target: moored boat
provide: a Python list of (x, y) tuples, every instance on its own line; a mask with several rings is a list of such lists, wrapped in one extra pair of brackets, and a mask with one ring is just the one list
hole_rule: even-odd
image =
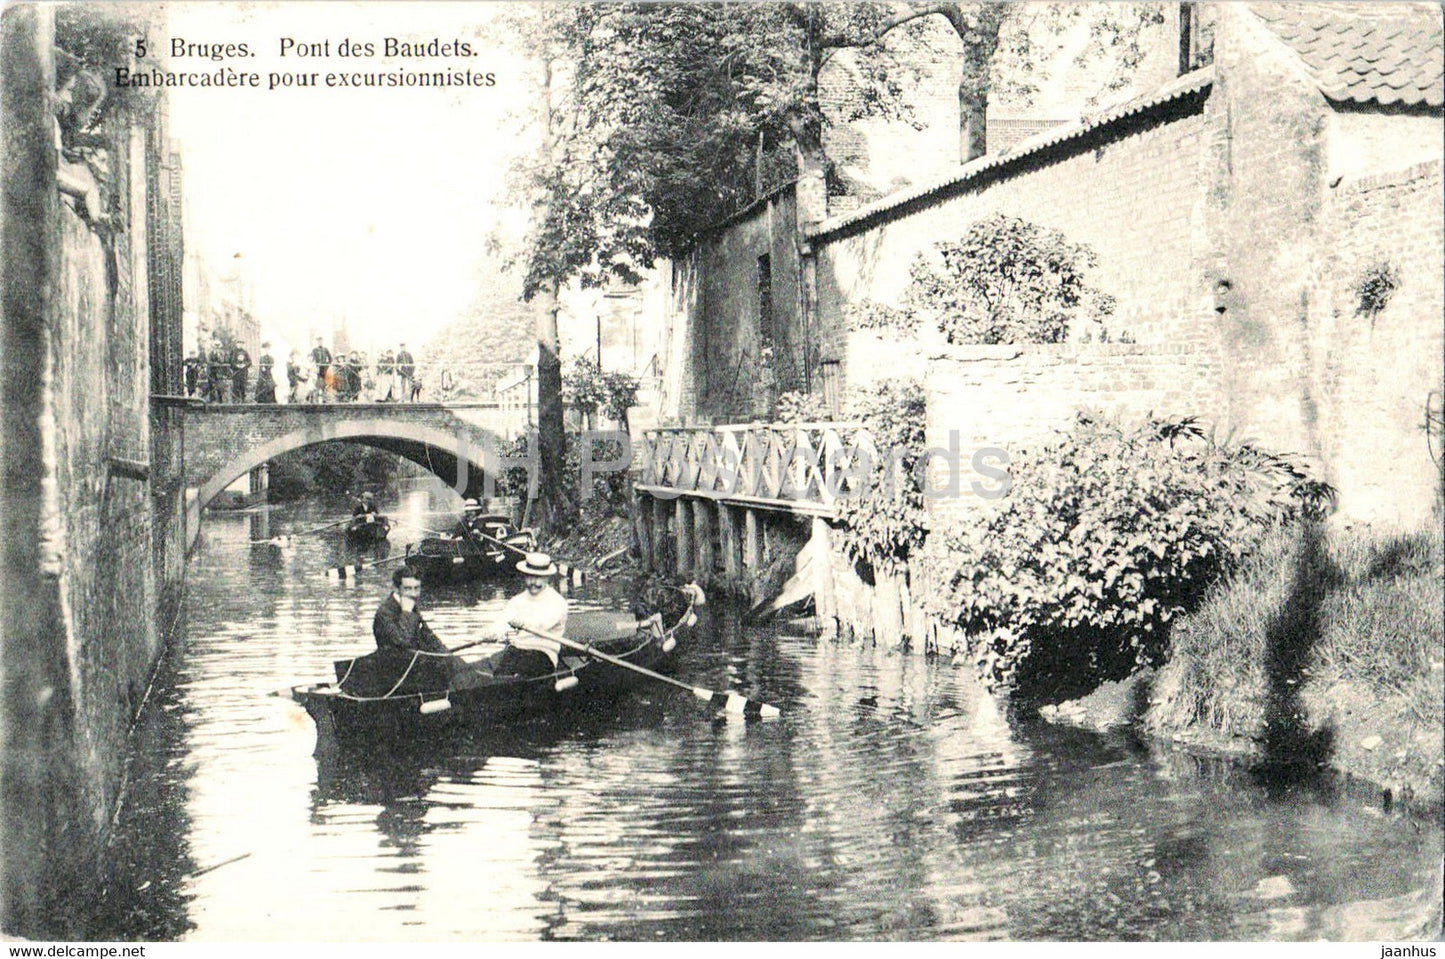
[(366, 513), (354, 516), (346, 526), (345, 533), (348, 542), (353, 545), (362, 547), (385, 541), (389, 537), (391, 524), (387, 517), (376, 513)]
[(452, 532), (423, 539), (414, 546), (408, 545), (406, 563), (427, 583), (505, 580), (518, 576), (516, 564), (526, 553), (536, 550), (536, 541), (531, 531), (517, 529), (505, 515), (495, 514), (464, 519)]

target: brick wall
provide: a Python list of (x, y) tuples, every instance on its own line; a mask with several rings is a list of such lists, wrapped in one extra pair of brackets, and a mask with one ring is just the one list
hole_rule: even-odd
[[(926, 365), (928, 446), (948, 451), (956, 440), (961, 468), (960, 496), (941, 496), (929, 501), (929, 512), (936, 517), (959, 515), (981, 502), (971, 488), (975, 480), (991, 491), (999, 486), (993, 478), (974, 469), (973, 454), (984, 447), (1003, 451), (1010, 456), (1047, 438), (1053, 431), (1067, 429), (1081, 409), (1107, 414), (1128, 421), (1140, 421), (1151, 413), (1168, 419), (1199, 413), (1198, 382), (1213, 374), (1210, 357), (1184, 345), (1086, 344), (946, 347), (929, 352)], [(944, 490), (949, 482), (947, 461), (937, 458), (930, 463), (930, 488)], [(1002, 458), (994, 456), (986, 464), (998, 468)]]
[[(1070, 241), (1087, 244), (1100, 257), (1090, 281), (1118, 299), (1116, 313), (1106, 325), (1112, 339), (1126, 335), (1138, 343), (1190, 347), (1206, 353), (1214, 351), (1213, 309), (1203, 269), (1210, 257), (1202, 242), (1201, 146), (1207, 133), (1197, 100), (1142, 120), (1118, 125), (1098, 141), (1081, 140), (1064, 152), (1042, 155), (1004, 172), (939, 191), (898, 214), (819, 240), (818, 292), (822, 343), (843, 354), (844, 378), (851, 384), (879, 378), (871, 342), (846, 335), (847, 306), (867, 300), (897, 304), (907, 283), (910, 262), (940, 240), (962, 236), (969, 224), (997, 211), (1061, 231)], [(1212, 373), (1200, 388), (1216, 388)]]
[[(960, 157), (957, 89), (960, 72), (960, 42), (950, 27), (935, 16), (919, 26), (918, 52), (910, 58), (910, 66), (918, 71), (918, 77), (908, 79), (909, 101), (916, 126), (902, 121), (886, 121), (879, 118), (852, 119), (862, 106), (854, 51), (837, 50), (819, 75), (819, 102), (828, 121), (824, 128), (823, 145), (850, 197), (866, 202), (907, 184), (920, 182), (957, 168)], [(830, 200), (830, 213), (840, 208)]]
[[(1445, 341), (1441, 279), (1445, 274), (1445, 231), (1442, 227), (1442, 168), (1439, 159), (1386, 173), (1341, 182), (1329, 192), (1324, 209), (1324, 233), (1330, 237), (1330, 253), (1322, 278), (1330, 307), (1316, 316), (1312, 374), (1322, 401), (1318, 413), (1324, 458), (1341, 498), (1340, 509), (1352, 517), (1412, 526), (1428, 520), (1439, 496), (1440, 474), (1434, 458), (1442, 455), (1438, 436), (1432, 450), (1423, 427), (1427, 402), (1439, 410)], [(1384, 310), (1374, 315), (1360, 313), (1356, 288), (1366, 267), (1385, 261), (1399, 273), (1400, 285)]]
[[(164, 459), (153, 469), (150, 407), (152, 323), (147, 247), (151, 231), (174, 229), (176, 220), (148, 227), (145, 177), (160, 159), (142, 130), (149, 118), (112, 114), (96, 131), (107, 145), (108, 163), (96, 167), (93, 206), (75, 194), (88, 173), (59, 167), (51, 111), (54, 86), (53, 12), (34, 7), (7, 11), (0, 23), (0, 130), (4, 130), (3, 285), (5, 326), (0, 374), (7, 386), (4, 420), (6, 582), (13, 601), (4, 604), (4, 850), (4, 924), (7, 932), (34, 938), (75, 938), (84, 927), (89, 898), (104, 875), (106, 834), (122, 784), (129, 726), (141, 703), (165, 634), (164, 587), (178, 584), (181, 561), (169, 507), (179, 501)], [(88, 216), (106, 216), (106, 229), (93, 227)]]
[[(694, 277), (674, 306), (684, 317), (687, 341), (685, 367), (689, 374), (679, 415), (688, 422), (737, 422), (769, 417), (778, 392), (801, 389), (810, 377), (809, 364), (818, 346), (802, 328), (801, 273), (796, 230), (796, 206), (791, 189), (783, 189), (700, 244), (687, 259), (674, 267), (680, 275)], [(766, 255), (770, 259), (773, 364), (765, 370), (760, 361), (764, 330), (760, 314), (758, 258)]]

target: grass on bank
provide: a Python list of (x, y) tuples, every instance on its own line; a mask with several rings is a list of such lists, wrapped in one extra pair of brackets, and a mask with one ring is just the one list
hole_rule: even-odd
[(1214, 586), (1199, 609), (1175, 625), (1168, 661), (1155, 683), (1149, 725), (1162, 732), (1199, 726), (1263, 742), (1280, 719), (1281, 704), (1302, 731), (1334, 733), (1333, 753), (1348, 755), (1378, 736), (1380, 741), (1363, 747), (1376, 766), (1408, 762), (1438, 782), (1442, 721), (1442, 664), (1445, 660), (1445, 609), (1442, 605), (1442, 548), (1440, 532), (1381, 533), (1359, 528), (1326, 531), (1322, 524), (1310, 523), (1279, 529), (1227, 579)]

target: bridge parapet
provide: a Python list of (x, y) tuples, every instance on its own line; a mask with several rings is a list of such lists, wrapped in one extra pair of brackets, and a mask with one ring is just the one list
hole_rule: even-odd
[(204, 506), (218, 492), (250, 470), (284, 453), (329, 441), (349, 441), (387, 450), (422, 465), (469, 495), (482, 495), (487, 472), (501, 450), (502, 437), (515, 432), (515, 414), (495, 404), (208, 404), (177, 397), (153, 397), (157, 404), (180, 409), (182, 471), (186, 487), (197, 489), (199, 505)]
[(661, 499), (685, 496), (815, 515), (836, 516), (840, 500), (859, 491), (870, 478), (872, 464), (882, 461), (872, 433), (859, 422), (819, 422), (791, 424), (761, 423), (698, 427), (660, 428), (643, 433), (640, 491)]

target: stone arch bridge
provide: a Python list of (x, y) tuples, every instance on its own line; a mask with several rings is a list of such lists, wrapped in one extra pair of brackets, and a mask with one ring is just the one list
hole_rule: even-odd
[(486, 495), (489, 480), (511, 466), (526, 466), (525, 459), (506, 459), (503, 443), (518, 431), (514, 412), (493, 404), (207, 404), (191, 400), (166, 401), (166, 437), (185, 488), (195, 490), (191, 508), (198, 512), (234, 481), (281, 454), (331, 441), (347, 441), (384, 450), (423, 466), (467, 497)]

